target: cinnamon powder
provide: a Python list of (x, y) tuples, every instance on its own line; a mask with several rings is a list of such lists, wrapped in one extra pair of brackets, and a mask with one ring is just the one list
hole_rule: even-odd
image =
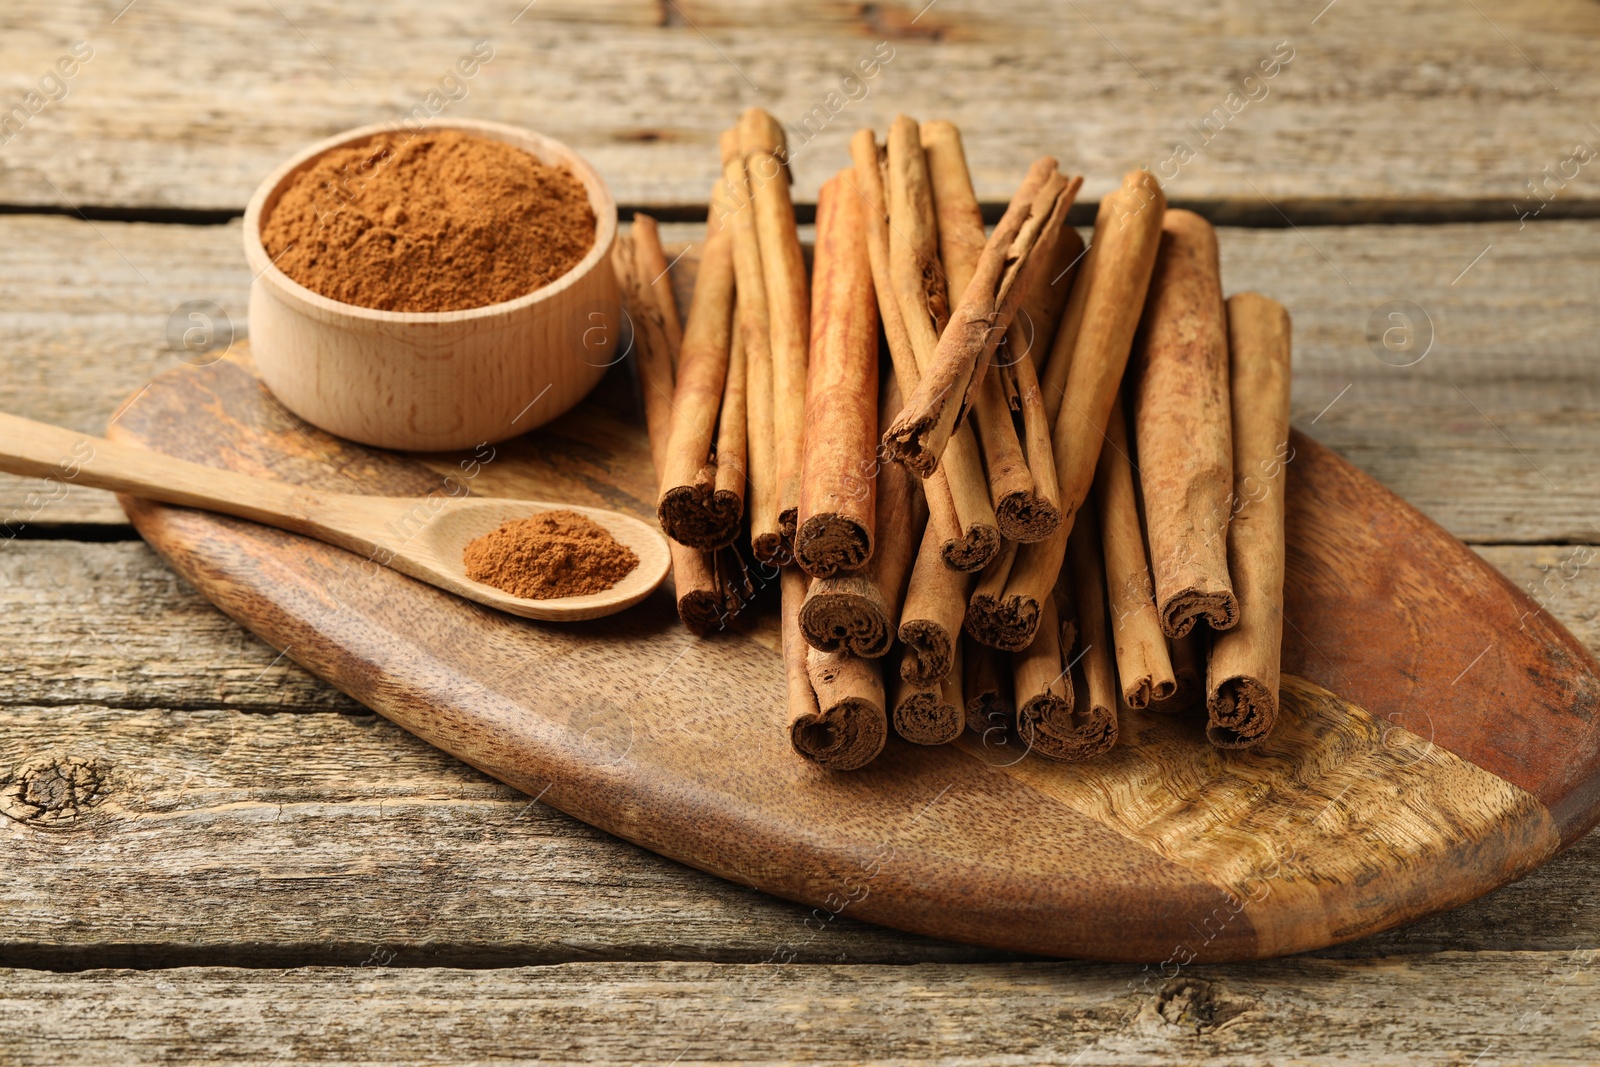
[(525, 519), (507, 521), (497, 529), (468, 543), (462, 555), (468, 577), (522, 598), (541, 600), (600, 592), (612, 587), (639, 564), (638, 556), (590, 518), (569, 510), (553, 510)]
[(555, 281), (581, 261), (595, 243), (596, 220), (584, 186), (567, 168), (547, 165), (514, 145), (452, 130), (420, 134), (385, 134), (331, 150), (290, 179), (262, 228), (264, 250), (291, 279), (324, 296), (354, 305), (398, 312), (435, 312), (475, 308), (515, 299)]

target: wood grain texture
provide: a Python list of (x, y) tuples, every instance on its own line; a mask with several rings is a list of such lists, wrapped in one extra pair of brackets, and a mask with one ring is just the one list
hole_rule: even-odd
[(1578, 641), (1540, 609), (1539, 603), (1491, 568), (1475, 566), (1480, 557), (1389, 492), (1377, 488), (1347, 463), (1327, 463), (1328, 451), (1302, 435), (1291, 433), (1287, 478), (1283, 669), (1335, 688), (1376, 716), (1468, 759), (1530, 793), (1549, 809), (1563, 844), (1590, 830), (1600, 816), (1600, 780), (1584, 768), (1590, 752), (1600, 754), (1600, 670)]
[[(342, 554), (200, 513), (139, 505), (133, 516), (174, 565), (230, 612), (357, 697), (411, 730), (557, 806), (648, 847), (729, 877), (748, 870), (748, 881), (769, 891), (889, 924), (1005, 947), (1158, 960), (1169, 951), (1181, 916), (1210, 916), (1239, 886), (1205, 863), (1186, 865), (1057, 799), (1049, 804), (1037, 785), (954, 750), (892, 751), (876, 767), (853, 776), (829, 776), (794, 760), (783, 744), (780, 667), (767, 642), (696, 642), (672, 626), (667, 604), (596, 624), (545, 628), (490, 615), (385, 572), (356, 576)], [(1291, 920), (1288, 894), (1247, 905), (1195, 954), (1215, 959), (1305, 948), (1370, 932), (1483, 892), (1547, 859), (1556, 842), (1537, 805), (1515, 789), (1501, 800), (1446, 803), (1434, 837), (1401, 845), (1407, 861), (1349, 883), (1347, 867), (1325, 849), (1308, 859), (1303, 875), (1326, 907), (1326, 926)], [(116, 426), (128, 438), (159, 441), (190, 458), (254, 466), (251, 447), (217, 451), (217, 442), (248, 431), (259, 395), (243, 366), (228, 362), (161, 380)], [(629, 725), (629, 745), (614, 762), (596, 762), (573, 718), (579, 707), (621, 714)], [(1360, 483), (1362, 476), (1304, 440), (1297, 472)], [(1461, 866), (1449, 883), (1420, 884), (1412, 864), (1428, 866), (1440, 848)], [(1549, 668), (1548, 634), (1515, 649), (1532, 665)], [(1457, 714), (1468, 723), (1485, 719), (1483, 690), (1469, 690)], [(1436, 571), (1427, 582), (1477, 596), (1471, 579)], [(745, 754), (737, 764), (694, 751), (702, 743)], [(1561, 754), (1585, 766), (1593, 747), (1569, 741)], [(1012, 857), (1004, 874), (975, 859), (998, 851)], [(1123, 920), (1114, 935), (1088, 917), (1114, 912)], [(217, 411), (202, 432), (178, 412)], [(325, 641), (330, 603), (338, 612), (338, 644)], [(1546, 804), (1568, 804), (1557, 784), (1544, 783)], [(1025, 811), (1029, 820), (995, 824), (993, 812)], [(1343, 669), (1372, 670), (1357, 647)], [(494, 468), (514, 486), (517, 464), (504, 461)], [(1393, 508), (1374, 486), (1374, 516)], [(1366, 730), (1366, 747), (1396, 730)], [(1588, 670), (1586, 662), (1557, 665), (1568, 674)], [(716, 726), (692, 727), (693, 716), (707, 714)], [(1582, 780), (1566, 784), (1582, 799)], [(1311, 781), (1337, 778), (1314, 769)]]
[[(807, 909), (637, 849), (489, 778), (377, 717), (364, 714), (314, 715), (221, 708), (189, 710), (65, 705), (6, 708), (0, 743), (0, 793), (13, 793), (17, 783), (65, 777), (58, 769), (93, 768), (94, 801), (56, 809), (47, 819), (8, 802), (0, 810), (0, 858), (10, 875), (0, 886), (0, 909), (7, 917), (0, 964), (38, 967), (354, 964), (376, 947), (394, 952), (396, 965), (498, 966), (600, 959), (697, 959), (761, 964), (786, 950), (799, 962), (993, 961), (1007, 954), (893, 931), (840, 914), (824, 921)], [(1575, 949), (1600, 940), (1600, 835), (1592, 835), (1526, 879), (1448, 913), (1319, 953), (1364, 956), (1446, 950)], [(610, 757), (627, 735), (621, 724), (597, 715), (585, 724), (590, 748)], [(287, 766), (278, 754), (293, 749), (297, 758)]]
[[(1285, 677), (1282, 697), (1285, 713), (1269, 738), (1247, 757), (1221, 749), (1209, 760), (1192, 758), (1206, 736), (1197, 716), (1124, 715), (1129, 735), (1105, 759), (1085, 761), (1069, 777), (1033, 760), (1022, 761), (1013, 772), (1030, 784), (1190, 870), (1204, 871), (1237, 902), (1198, 918), (1171, 951), (1178, 964), (1218, 938), (1250, 909), (1250, 923), (1262, 945), (1305, 946), (1314, 939), (1340, 940), (1337, 928), (1314, 933), (1326, 917), (1352, 915), (1333, 898), (1398, 866), (1413, 873), (1405, 892), (1431, 898), (1482, 858), (1477, 842), (1503, 832), (1524, 838), (1524, 848), (1555, 850), (1555, 828), (1531, 796), (1415, 735), (1355, 710), (1299, 678)], [(1463, 851), (1420, 855), (1443, 825), (1451, 825), (1465, 844)], [(1364, 908), (1409, 907), (1403, 896), (1381, 902), (1366, 898)], [(1345, 849), (1352, 837), (1361, 839), (1361, 849)], [(1272, 908), (1247, 909), (1271, 898)]]
[(758, 967), (696, 963), (590, 964), (484, 971), (389, 968), (379, 948), (359, 966), (280, 972), (217, 968), (166, 972), (92, 971), (76, 974), (5, 970), (0, 1016), (19, 1064), (74, 1065), (86, 1062), (232, 1064), (319, 1059), (355, 1063), (707, 1063), (711, 1062), (932, 1063), (1017, 1062), (1110, 1065), (1188, 1062), (1342, 1064), (1583, 1063), (1594, 1058), (1595, 952), (1446, 954), (1406, 960), (1345, 961), (1294, 959), (1250, 965), (1200, 967), (1147, 982), (1129, 967), (1065, 964)]
[[(1537, 205), (1524, 184), (1567, 159), (1577, 141), (1593, 142), (1600, 80), (1591, 61), (1600, 15), (1582, 0), (1547, 0), (1484, 13), (1432, 0), (1326, 10), (1285, 0), (1179, 12), (1155, 1), (1084, 0), (1073, 9), (1038, 0), (995, 8), (975, 0), (822, 6), (724, 0), (541, 2), (531, 11), (483, 0), (443, 7), (411, 0), (381, 13), (302, 0), (273, 7), (228, 0), (197, 20), (181, 7), (147, 0), (122, 17), (93, 0), (24, 0), (0, 15), (9, 106), (79, 37), (95, 47), (63, 102), (40, 111), (6, 147), (0, 202), (33, 205), (121, 205), (239, 211), (257, 181), (302, 144), (353, 126), (420, 113), (524, 123), (574, 146), (608, 178), (620, 202), (699, 207), (718, 164), (717, 135), (747, 104), (763, 105), (791, 128), (798, 199), (813, 203), (818, 184), (844, 162), (846, 138), (860, 125), (884, 129), (898, 109), (955, 121), (964, 132), (980, 198), (1003, 204), (1029, 159), (1050, 152), (1089, 177), (1082, 199), (1090, 206), (1128, 169), (1147, 165), (1171, 185), (1173, 201), (1269, 222), (1380, 218), (1397, 213), (1515, 218), (1514, 201)], [(496, 52), (456, 101), (426, 98), (477, 39), (488, 39)], [(1600, 207), (1600, 188), (1586, 172), (1557, 192), (1545, 216)], [(876, 62), (876, 77), (846, 85), (862, 62)], [(1268, 80), (1259, 64), (1293, 54)], [(1174, 156), (1180, 143), (1197, 153), (1186, 163)]]
[[(1295, 325), (1294, 422), (1466, 541), (1496, 543), (1585, 542), (1597, 538), (1592, 503), (1600, 491), (1595, 441), (1600, 431), (1600, 363), (1593, 358), (1600, 292), (1600, 222), (1535, 224), (1364, 227), (1275, 230), (1222, 229), (1219, 233), (1226, 292), (1256, 288), (1290, 307)], [(182, 365), (164, 340), (167, 317), (183, 301), (205, 299), (219, 304), (242, 331), (248, 284), (237, 225), (202, 227), (126, 224), (0, 215), (0, 287), (11, 296), (0, 308), (0, 348), (9, 354), (8, 373), (0, 379), (0, 409), (100, 434), (116, 406), (155, 373)], [(73, 523), (125, 523), (109, 495), (77, 488), (35, 510), (26, 500), (38, 485), (0, 476), (0, 518), (33, 516), (35, 531)], [(1400, 298), (1422, 307), (1434, 322), (1435, 348), (1413, 367), (1389, 366), (1374, 354), (1365, 336), (1375, 309)], [(601, 387), (635, 418), (630, 385), (608, 379)], [(699, 241), (702, 225), (663, 226), (670, 242)]]
[[(355, 964), (378, 947), (393, 952), (397, 966), (498, 966), (603, 959), (678, 959), (900, 962), (1000, 959), (1009, 954), (905, 934), (777, 900), (740, 883), (716, 879), (612, 838), (479, 773), (376, 716), (67, 706), (7, 708), (0, 748), (0, 856), (8, 873), (0, 897), (6, 920), (0, 951), (4, 965), (48, 967)], [(587, 746), (598, 760), (614, 759), (626, 743), (628, 723), (614, 714), (579, 712)], [(70, 780), (79, 783), (78, 800), (28, 806), (14, 797)]]
[[(0, 706), (91, 704), (130, 709), (235, 709), (245, 713), (268, 711), (325, 711), (365, 713), (361, 706), (225, 617), (141, 542), (104, 544), (49, 540), (11, 542), (0, 553), (0, 670)], [(1600, 549), (1588, 546), (1479, 546), (1475, 551), (1536, 601), (1545, 613), (1572, 632), (1594, 654), (1600, 649)], [(378, 765), (358, 769), (352, 763), (345, 772), (354, 781), (380, 772)]]

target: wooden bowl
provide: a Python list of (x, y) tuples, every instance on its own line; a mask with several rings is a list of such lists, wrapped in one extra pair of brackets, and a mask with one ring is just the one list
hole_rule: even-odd
[(360, 307), (325, 297), (291, 279), (271, 262), (259, 234), (289, 179), (331, 149), (404, 128), (391, 123), (359, 127), (311, 146), (283, 164), (260, 185), (249, 202), (244, 223), (244, 250), (254, 277), (249, 304), (250, 344), (262, 379), (289, 410), (330, 433), (374, 446), (411, 451), (446, 451), (517, 436), (567, 411), (596, 385), (611, 362), (620, 316), (620, 296), (609, 258), (618, 225), (615, 201), (594, 169), (564, 144), (517, 126), (481, 121), (453, 120), (437, 124), (522, 147), (546, 164), (565, 164), (585, 186), (597, 222), (594, 246), (578, 265), (554, 282), (513, 300), (462, 311), (406, 313)]

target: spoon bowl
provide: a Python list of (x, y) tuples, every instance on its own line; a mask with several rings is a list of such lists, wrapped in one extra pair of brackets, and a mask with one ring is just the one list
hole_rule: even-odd
[[(642, 520), (608, 509), (552, 502), (442, 495), (404, 498), (317, 491), (279, 481), (228, 472), (0, 412), (0, 471), (40, 478), (69, 479), (77, 484), (236, 516), (322, 540), (463, 597), (514, 615), (549, 621), (576, 621), (610, 615), (640, 602), (662, 582), (670, 567), (670, 553), (663, 535)], [(610, 588), (595, 593), (542, 600), (522, 598), (467, 577), (462, 554), (467, 544), (511, 519), (527, 518), (551, 510), (571, 510), (590, 518), (638, 556), (638, 565)]]
[[(555, 503), (508, 499), (464, 497), (448, 498), (390, 565), (410, 575), (483, 604), (515, 615), (542, 620), (580, 620), (605, 616), (639, 603), (663, 581), (670, 567), (670, 552), (661, 534), (637, 518), (607, 509)], [(462, 553), (468, 543), (489, 533), (508, 521), (527, 518), (552, 510), (572, 511), (590, 518), (638, 556), (637, 566), (610, 588), (594, 593), (540, 600), (521, 598), (466, 576)], [(401, 515), (413, 510), (418, 501), (399, 498), (362, 498), (396, 509)], [(429, 574), (414, 573), (408, 566), (427, 567)], [(429, 499), (419, 503), (432, 506), (437, 500)]]

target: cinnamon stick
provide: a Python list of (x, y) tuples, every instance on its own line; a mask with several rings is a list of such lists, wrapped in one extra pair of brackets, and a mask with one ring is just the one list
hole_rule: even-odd
[(987, 240), (980, 209), (971, 181), (960, 133), (955, 124), (942, 120), (934, 120), (920, 124), (918, 135), (925, 158), (932, 201), (937, 221), (938, 250), (950, 303), (958, 304), (964, 295), (981, 259)]
[[(938, 222), (927, 162), (917, 122), (902, 114), (891, 127), (883, 163), (887, 173), (888, 278), (917, 370), (916, 381), (902, 381), (902, 391), (909, 397), (921, 387), (921, 378), (933, 361), (949, 317), (948, 291), (941, 267)], [(956, 428), (941, 466), (960, 532), (942, 545), (946, 562), (960, 570), (976, 570), (999, 549), (1000, 533), (976, 437), (969, 426)], [(857, 162), (858, 175), (864, 164)]]
[(926, 375), (941, 333), (950, 318), (950, 300), (940, 262), (938, 223), (927, 159), (922, 146), (917, 122), (900, 114), (889, 128), (885, 160), (890, 223), (889, 260), (891, 283), (916, 355), (920, 375)]
[(1073, 226), (1063, 226), (1047, 249), (1042, 247), (1042, 266), (1029, 287), (1007, 333), (1006, 345), (1010, 348), (1006, 364), (1014, 367), (1026, 355), (1036, 377), (1041, 375), (1059, 330), (1067, 303), (1085, 256), (1085, 244)]
[(1153, 712), (1172, 713), (1187, 711), (1204, 703), (1206, 692), (1207, 643), (1209, 631), (1197, 626), (1182, 638), (1168, 640), (1168, 653), (1176, 683), (1173, 693), (1163, 700), (1152, 699), (1146, 710)]
[(674, 412), (657, 512), (663, 529), (670, 538), (692, 547), (711, 549), (733, 542), (740, 530), (743, 501), (743, 455), (729, 456), (738, 478), (718, 477), (709, 464), (725, 390), (732, 345), (734, 290), (731, 232), (712, 213), (679, 358), (673, 405)]
[[(869, 257), (882, 325), (901, 394), (908, 395), (920, 381), (917, 354), (896, 297), (890, 269), (890, 233), (887, 194), (884, 187), (882, 154), (871, 130), (858, 130), (851, 143), (853, 185), (864, 206)], [(963, 572), (980, 570), (999, 550), (1000, 539), (980, 471), (975, 474), (968, 453), (958, 449), (959, 454), (923, 482), (929, 514), (928, 526), (938, 534), (934, 549), (946, 565)], [(965, 517), (958, 511), (952, 483), (959, 485)]]
[(782, 648), (786, 671), (791, 745), (799, 755), (831, 770), (854, 770), (869, 764), (883, 748), (888, 728), (882, 679), (873, 662), (840, 653), (823, 653), (809, 647), (800, 631), (799, 614), (810, 580), (799, 568), (785, 568), (781, 570)]
[(963, 650), (964, 670), (963, 694), (965, 698), (967, 728), (980, 736), (986, 745), (996, 743), (1011, 732), (1015, 719), (1015, 710), (1010, 697), (1010, 672), (1002, 669), (1001, 654), (996, 650), (970, 642)]
[[(1100, 752), (1109, 749), (1116, 739), (1118, 702), (1116, 666), (1107, 617), (1107, 599), (1100, 532), (1095, 507), (1087, 506), (1079, 517), (1069, 538), (1068, 557), (1083, 686), (1076, 700), (1077, 716), (1095, 725), (1096, 736), (1102, 738)], [(1053, 729), (1054, 724), (1047, 720), (1042, 724), (1047, 731)]]
[(749, 175), (770, 321), (774, 425), (780, 533), (786, 543), (792, 545), (798, 511), (803, 457), (804, 411), (809, 335), (809, 288), (790, 192), (786, 140), (781, 126), (768, 112), (752, 107), (743, 114), (739, 126), (739, 142)]
[(947, 566), (960, 571), (975, 572), (988, 564), (1001, 549), (1002, 538), (990, 495), (979, 446), (971, 426), (964, 425), (957, 428), (947, 445), (941, 467), (928, 480), (941, 479), (951, 499), (956, 526), (953, 536), (948, 537), (941, 546), (941, 555)]
[(1168, 700), (1178, 687), (1167, 652), (1167, 641), (1155, 605), (1133, 476), (1122, 396), (1119, 391), (1110, 416), (1094, 485), (1102, 535), (1108, 604), (1114, 641), (1117, 673), (1123, 700), (1131, 710), (1141, 710), (1152, 703)]
[[(1125, 370), (1159, 246), (1164, 197), (1155, 178), (1143, 170), (1130, 172), (1120, 187), (1100, 202), (1094, 236), (1055, 340), (1042, 389), (1054, 429), (1053, 441), (1063, 525), (1051, 538), (1021, 547), (997, 607), (1008, 616), (996, 624), (1000, 628), (1026, 627), (1059, 572), (1065, 555), (1067, 534), (1090, 489), (1113, 402)], [(1058, 388), (1055, 413), (1049, 411), (1052, 388)]]
[(1062, 648), (1053, 598), (1047, 598), (1042, 607), (1039, 635), (1028, 647), (1011, 655), (1018, 735), (1028, 749), (1052, 759), (1067, 761), (1084, 758), (1085, 745), (1046, 731), (1042, 725), (1046, 720), (1064, 725), (1063, 732), (1069, 733), (1075, 697), (1070, 667), (1063, 654), (1071, 650)]
[(1024, 518), (1028, 535), (1018, 540), (1043, 540), (1058, 527), (1062, 517), (1052, 438), (1053, 414), (1045, 403), (1037, 368), (1043, 364), (1055, 337), (1085, 246), (1075, 230), (1064, 225), (1045, 251), (1043, 261), (1006, 336), (1006, 359), (998, 366), (1009, 406), (1018, 412), (1022, 424), (1021, 443), (1027, 466), (1033, 479), (1035, 498), (1031, 506), (1038, 518)]
[[(1031, 482), (1031, 494), (1025, 497), (1014, 497), (1005, 510), (1006, 519), (1001, 528), (1010, 528), (1014, 539), (1028, 544), (1046, 539), (1060, 527), (1062, 518), (1059, 496), (1059, 481), (1054, 459), (1051, 424), (1045, 412), (1042, 395), (1031, 358), (1023, 357), (1014, 364), (999, 368), (998, 380), (1006, 384), (1004, 391), (1010, 398), (1004, 402), (1008, 408), (1014, 403), (1020, 414), (1023, 427), (1019, 445)], [(997, 515), (1003, 510), (997, 505)]]
[(1220, 748), (1244, 748), (1267, 738), (1277, 718), (1281, 659), (1284, 565), (1285, 467), (1289, 460), (1288, 423), (1290, 392), (1290, 319), (1284, 307), (1257, 293), (1233, 295), (1227, 303), (1233, 427), (1234, 513), (1227, 533), (1229, 566), (1239, 602), (1239, 625), (1214, 637), (1207, 673), (1208, 738)]
[(1238, 622), (1238, 605), (1228, 571), (1227, 538), (1230, 494), (1234, 487), (1229, 388), (1229, 358), (1216, 235), (1210, 224), (1190, 211), (1167, 210), (1139, 341), (1131, 400), (1158, 614), (1167, 635), (1181, 638), (1200, 619), (1216, 630), (1226, 630)]
[[(1043, 540), (1060, 522), (1059, 508), (1040, 498), (1006, 399), (1001, 374), (986, 374), (978, 386), (973, 413), (993, 509), (1000, 535), (1017, 541)], [(986, 242), (981, 212), (972, 184), (958, 130), (948, 122), (923, 123), (920, 133), (937, 221), (939, 253), (951, 294), (964, 294), (978, 268)], [(1054, 234), (1045, 234), (1038, 240), (1054, 242)]]
[[(952, 569), (946, 563), (940, 543), (942, 535), (930, 519), (920, 545), (911, 574), (898, 629), (898, 636), (907, 649), (901, 667), (902, 677), (915, 684), (927, 685), (948, 674), (953, 663), (973, 576), (969, 573)], [(888, 468), (899, 468), (899, 464), (888, 464)]]
[[(1069, 561), (1070, 581), (1060, 580), (1042, 602), (1038, 636), (1028, 649), (1012, 656), (1017, 689), (1018, 731), (1024, 743), (1048, 758), (1064, 761), (1079, 761), (1099, 756), (1114, 746), (1118, 735), (1113, 662), (1105, 640), (1103, 575), (1099, 573), (1099, 546), (1094, 542), (1093, 515), (1086, 512), (1070, 538), (1074, 548)], [(1071, 613), (1071, 624), (1061, 616)], [(1053, 664), (1059, 673), (1049, 675)]]
[[(654, 219), (637, 215), (630, 234), (617, 239), (613, 252), (613, 264), (634, 330), (634, 353), (653, 464), (658, 475), (664, 470), (672, 419), (675, 354), (667, 327), (668, 315), (676, 321), (676, 308), (670, 288), (660, 289), (649, 285), (654, 258), (663, 258)], [(692, 633), (703, 637), (722, 628), (728, 614), (711, 554), (668, 539), (678, 616)], [(638, 224), (640, 219), (648, 220), (643, 228)]]
[(657, 223), (652, 216), (636, 212), (631, 225), (633, 254), (636, 258), (636, 271), (645, 282), (654, 301), (642, 302), (651, 308), (672, 362), (673, 371), (676, 375), (678, 357), (682, 343), (682, 327), (668, 265), (660, 239)]
[[(982, 645), (1006, 651), (1018, 651), (1027, 647), (1033, 639), (1040, 622), (1040, 599), (1025, 600), (1008, 591), (1023, 546), (1011, 541), (999, 556), (981, 573), (969, 599), (964, 618), (965, 631)], [(1065, 539), (1066, 531), (1059, 528), (1052, 538)]]
[(746, 504), (753, 557), (764, 564), (788, 562), (780, 531), (772, 353), (770, 338), (771, 324), (750, 178), (736, 129), (723, 134), (723, 172), (727, 199), (722, 207), (726, 224), (732, 231), (736, 290), (736, 324), (746, 358), (747, 398), (746, 402), (748, 489)]
[[(879, 657), (890, 651), (917, 548), (923, 537), (928, 513), (917, 478), (898, 464), (882, 464), (876, 472), (877, 493), (873, 555), (858, 574), (840, 575), (814, 581), (801, 612), (801, 627), (809, 644), (823, 651), (846, 651), (865, 658)], [(879, 404), (881, 429), (899, 410), (900, 394), (892, 374), (882, 384)], [(857, 476), (857, 483), (873, 476), (870, 468)]]
[(925, 745), (939, 745), (951, 743), (959, 737), (966, 724), (965, 700), (962, 695), (962, 670), (958, 645), (955, 664), (944, 678), (930, 684), (919, 684), (906, 681), (903, 677), (896, 681), (892, 723), (896, 732), (908, 742)]
[(754, 625), (755, 619), (752, 610), (758, 587), (737, 543), (715, 550), (714, 559), (716, 579), (724, 607), (725, 624), (748, 630)]
[(926, 476), (938, 463), (952, 432), (973, 401), (993, 352), (1005, 332), (1027, 287), (1031, 254), (1041, 238), (1059, 230), (1082, 179), (1067, 180), (1058, 173), (1054, 159), (1044, 158), (1034, 164), (987, 243), (972, 279), (942, 334), (932, 362), (922, 368), (922, 380), (884, 441), (888, 455)]
[(844, 183), (845, 171), (824, 183), (819, 193), (813, 284), (812, 332), (805, 412), (804, 459), (795, 545), (795, 561), (816, 578), (859, 570), (872, 555), (877, 478), (873, 474), (878, 428), (878, 318), (867, 251), (861, 200)]

